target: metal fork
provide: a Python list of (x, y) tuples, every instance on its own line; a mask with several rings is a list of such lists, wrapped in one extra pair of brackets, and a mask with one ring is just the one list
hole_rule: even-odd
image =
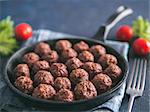
[(130, 95), (130, 97), (128, 107), (128, 112), (131, 112), (133, 104), (135, 98), (139, 96), (142, 96), (144, 90), (145, 82), (147, 65), (147, 61), (146, 59), (142, 59), (138, 58), (139, 59), (134, 59), (132, 71), (130, 75), (129, 80), (127, 87), (126, 93)]

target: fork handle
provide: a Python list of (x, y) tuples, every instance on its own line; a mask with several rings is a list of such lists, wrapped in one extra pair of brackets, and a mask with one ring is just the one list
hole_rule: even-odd
[(135, 97), (133, 94), (132, 97), (131, 95), (129, 100), (128, 107), (128, 112), (131, 112), (132, 110), (133, 105)]

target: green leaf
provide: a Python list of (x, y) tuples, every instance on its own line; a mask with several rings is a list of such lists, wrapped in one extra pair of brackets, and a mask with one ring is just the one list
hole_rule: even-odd
[(18, 46), (15, 38), (14, 37), (14, 31), (13, 27), (14, 23), (11, 19), (9, 15), (8, 17), (0, 21), (0, 54), (3, 55), (8, 55), (12, 53), (13, 53), (13, 52)]
[(133, 24), (132, 27), (134, 35), (139, 37), (144, 38), (149, 41), (150, 41), (150, 22), (142, 17), (143, 16), (139, 16), (134, 22), (133, 20)]

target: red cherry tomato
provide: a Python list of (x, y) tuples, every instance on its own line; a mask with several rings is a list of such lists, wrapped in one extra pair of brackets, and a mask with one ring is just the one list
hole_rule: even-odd
[(29, 24), (25, 23), (20, 23), (22, 24), (18, 24), (15, 28), (15, 32), (17, 39), (26, 40), (32, 36), (32, 28)]
[(150, 42), (142, 38), (139, 38), (134, 41), (132, 46), (135, 53), (139, 55), (144, 56), (148, 54), (149, 52), (150, 54)]
[(117, 31), (116, 34), (117, 39), (121, 41), (129, 41), (133, 36), (133, 32), (131, 27), (127, 25), (122, 25), (124, 26), (120, 26)]

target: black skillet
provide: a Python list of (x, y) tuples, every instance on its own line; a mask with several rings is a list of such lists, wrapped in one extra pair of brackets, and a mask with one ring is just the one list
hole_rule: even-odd
[[(18, 63), (21, 63), (21, 56), (27, 52), (32, 51), (32, 50), (34, 46), (22, 48), (15, 53), (9, 60), (7, 63), (5, 70), (5, 77), (4, 77), (7, 83), (10, 88), (27, 106), (31, 106), (42, 110), (69, 111), (83, 111), (91, 109), (96, 107), (103, 103), (114, 96), (122, 85), (125, 80), (126, 80), (128, 72), (128, 64), (123, 56), (120, 55), (117, 51), (110, 47), (106, 44), (104, 42), (110, 29), (120, 20), (126, 16), (132, 13), (132, 10), (126, 7), (120, 6), (117, 10), (107, 21), (105, 25), (102, 26), (93, 38), (95, 38), (95, 40), (86, 38), (63, 38), (72, 42), (73, 43), (79, 42), (79, 41), (83, 40), (89, 44), (90, 46), (95, 44), (99, 44), (105, 47), (108, 53), (112, 54), (117, 57), (118, 61), (118, 64), (122, 70), (122, 75), (117, 83), (108, 91), (94, 98), (87, 100), (80, 100), (67, 103), (62, 102), (52, 101), (40, 99), (35, 98), (29, 95), (23, 93), (17, 89), (15, 88), (13, 84), (14, 80), (13, 70)], [(58, 39), (55, 39), (51, 40), (47, 40), (46, 42), (50, 44), (50, 46), (54, 46), (54, 44)], [(102, 39), (102, 41), (96, 40), (97, 39)]]

